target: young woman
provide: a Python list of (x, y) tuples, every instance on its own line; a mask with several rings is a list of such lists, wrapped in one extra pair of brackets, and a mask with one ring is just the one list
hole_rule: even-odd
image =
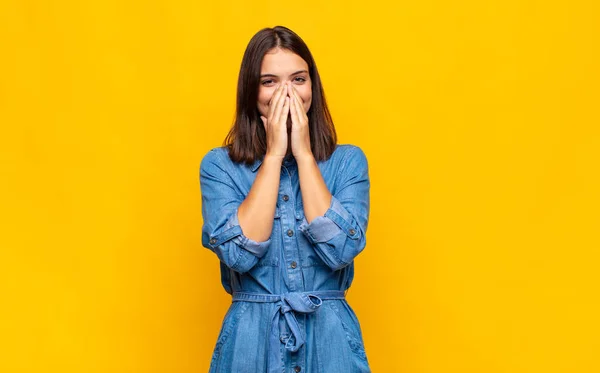
[(300, 37), (287, 28), (279, 26), (260, 30), (250, 41), (243, 56), (237, 89), (236, 119), (222, 147), (213, 148), (203, 158), (200, 165), (203, 222), (201, 243), (220, 258), (221, 281), (226, 291), (232, 295), (232, 303), (225, 315), (211, 361), (210, 372), (258, 373), (263, 372), (351, 373), (370, 372), (358, 319), (345, 299), (345, 292), (351, 285), (354, 275), (354, 258), (365, 248), (369, 209), (369, 182), (367, 159), (359, 146), (337, 143), (336, 133), (326, 102), (318, 71), (309, 49)]

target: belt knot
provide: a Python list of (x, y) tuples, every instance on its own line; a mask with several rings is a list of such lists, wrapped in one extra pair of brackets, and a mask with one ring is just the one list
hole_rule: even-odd
[[(289, 292), (278, 295), (274, 294), (264, 294), (244, 292), (233, 292), (233, 301), (242, 301), (264, 303), (276, 303), (276, 307), (272, 316), (269, 334), (269, 340), (268, 373), (280, 372), (281, 368), (277, 366), (277, 362), (281, 360), (279, 354), (279, 343), (284, 343), (286, 350), (294, 352), (298, 351), (305, 342), (306, 338), (304, 331), (300, 329), (295, 313), (302, 313), (306, 314), (315, 312), (322, 304), (323, 299), (344, 299), (344, 291), (332, 290), (322, 290), (324, 291), (301, 292)], [(279, 321), (280, 315), (282, 315), (292, 334), (287, 340), (280, 340), (279, 333)]]

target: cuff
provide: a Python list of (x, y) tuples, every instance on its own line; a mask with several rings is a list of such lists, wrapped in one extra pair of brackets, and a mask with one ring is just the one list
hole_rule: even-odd
[(222, 232), (214, 236), (211, 236), (209, 243), (212, 247), (216, 247), (229, 240), (231, 240), (244, 249), (259, 258), (262, 258), (265, 254), (271, 242), (271, 237), (265, 241), (256, 241), (249, 238), (244, 235), (240, 226), (237, 214), (238, 212), (238, 208), (236, 208), (231, 216), (227, 221)]
[(322, 242), (327, 242), (340, 233), (346, 233), (349, 238), (356, 239), (360, 238), (360, 231), (357, 227), (351, 214), (343, 206), (339, 200), (332, 195), (330, 206), (323, 216), (318, 216), (309, 223), (304, 219), (298, 229), (302, 231), (309, 240), (314, 244)]

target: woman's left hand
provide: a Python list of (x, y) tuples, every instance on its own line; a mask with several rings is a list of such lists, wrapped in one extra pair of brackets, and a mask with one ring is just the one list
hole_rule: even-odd
[(303, 157), (312, 156), (312, 152), (310, 138), (308, 118), (305, 112), (301, 97), (296, 90), (292, 83), (288, 83), (288, 93), (290, 100), (289, 110), (292, 121), (291, 136), (291, 144), (293, 156), (297, 159)]

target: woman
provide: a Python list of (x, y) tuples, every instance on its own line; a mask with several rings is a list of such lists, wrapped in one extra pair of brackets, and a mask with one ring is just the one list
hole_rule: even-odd
[(211, 149), (202, 159), (200, 169), (203, 223), (202, 244), (220, 258), (221, 281), (226, 291), (232, 295), (232, 303), (224, 319), (211, 361), (210, 372), (259, 373), (291, 372), (326, 373), (370, 372), (359, 322), (344, 296), (353, 279), (353, 260), (365, 247), (369, 208), (369, 179), (366, 156), (359, 147), (348, 144), (338, 145), (334, 126), (328, 110), (318, 71), (310, 51), (300, 37), (286, 27), (261, 29), (250, 41), (243, 57), (238, 81), (236, 118), (223, 146)]

